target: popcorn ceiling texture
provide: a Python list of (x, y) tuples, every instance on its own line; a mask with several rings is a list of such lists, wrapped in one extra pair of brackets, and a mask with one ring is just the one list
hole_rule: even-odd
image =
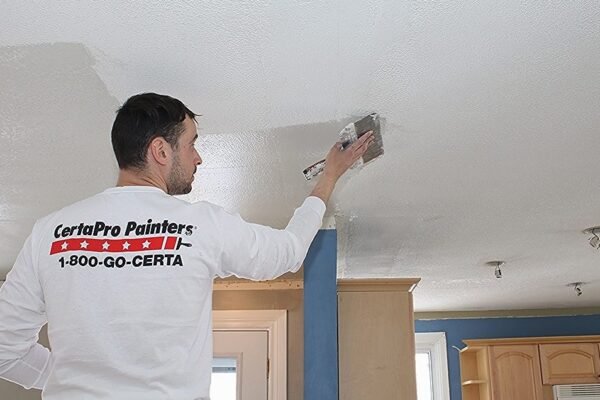
[[(340, 129), (354, 118), (376, 111), (386, 118), (385, 157), (343, 179), (327, 211), (337, 219), (339, 277), (423, 277), (415, 293), (415, 310), (426, 311), (593, 306), (600, 301), (599, 253), (587, 245), (582, 229), (599, 223), (600, 178), (596, 171), (600, 121), (600, 2), (493, 2), (392, 1), (344, 2), (335, 1), (87, 2), (70, 1), (55, 3), (3, 2), (0, 11), (5, 18), (0, 39), (0, 183), (0, 270), (8, 271), (34, 220), (54, 209), (112, 185), (117, 174), (109, 143), (110, 126), (118, 105), (135, 92), (154, 91), (179, 97), (201, 116), (198, 148), (204, 160), (188, 200), (206, 199), (242, 213), (249, 220), (281, 227), (312, 186), (303, 179), (301, 169), (322, 157), (335, 140)], [(497, 281), (485, 261), (505, 259), (504, 278)], [(584, 280), (584, 295), (577, 298), (565, 284)]]

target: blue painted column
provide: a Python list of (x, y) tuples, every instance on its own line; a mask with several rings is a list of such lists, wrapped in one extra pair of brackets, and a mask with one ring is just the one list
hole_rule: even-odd
[(337, 257), (337, 236), (335, 230), (320, 230), (317, 235), (308, 253), (304, 263), (304, 400), (338, 400), (338, 354), (337, 331)]

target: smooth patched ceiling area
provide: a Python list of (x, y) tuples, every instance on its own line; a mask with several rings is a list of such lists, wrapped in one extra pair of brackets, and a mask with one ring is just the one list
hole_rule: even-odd
[[(73, 0), (58, 2), (2, 2), (0, 8), (3, 21), (0, 44), (0, 277), (9, 271), (36, 218), (115, 184), (117, 171), (110, 144), (110, 129), (116, 109), (132, 94), (150, 91), (176, 96), (201, 116), (197, 148), (204, 160), (187, 201), (207, 200), (239, 213), (247, 220), (282, 228), (314, 184), (305, 181), (301, 170), (324, 156), (345, 124), (373, 111), (384, 118), (384, 157), (343, 177), (327, 210), (338, 231), (338, 277), (343, 278), (422, 277), (414, 295), (416, 312), (590, 307), (600, 305), (600, 251), (591, 247), (582, 230), (600, 223), (600, 1), (559, 2), (333, 1), (80, 2)], [(486, 262), (494, 260), (506, 261), (499, 280)], [(583, 281), (581, 297), (567, 284)]]

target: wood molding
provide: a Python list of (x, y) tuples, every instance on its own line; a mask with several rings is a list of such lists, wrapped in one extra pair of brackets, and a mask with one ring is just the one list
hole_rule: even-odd
[[(565, 336), (543, 337), (504, 338), (494, 339), (468, 339), (462, 341), (469, 347), (487, 346), (500, 345), (536, 344), (551, 343), (581, 343), (600, 342), (600, 335), (586, 335), (584, 336)], [(467, 350), (466, 348), (461, 351)]]
[(382, 292), (387, 291), (412, 292), (419, 282), (421, 278), (404, 278), (396, 279), (375, 278), (371, 279), (339, 279), (337, 282), (337, 292)]
[(213, 290), (288, 290), (292, 289), (303, 290), (303, 280), (284, 280), (262, 281), (257, 281), (241, 280), (237, 281), (231, 280), (216, 280), (213, 285)]
[(582, 307), (578, 308), (542, 309), (526, 309), (504, 310), (463, 311), (437, 311), (415, 312), (415, 320), (421, 320), (456, 319), (472, 319), (491, 318), (514, 317), (533, 317), (572, 316), (579, 316), (600, 314), (600, 307)]

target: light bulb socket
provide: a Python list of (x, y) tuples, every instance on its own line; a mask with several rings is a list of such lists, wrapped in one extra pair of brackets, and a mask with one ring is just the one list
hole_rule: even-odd
[(582, 282), (572, 282), (574, 283), (570, 283), (566, 286), (570, 287), (574, 287), (573, 288), (575, 292), (578, 297), (582, 295), (583, 293), (583, 291), (581, 287), (584, 283)]
[(499, 266), (497, 267), (496, 268), (494, 273), (496, 278), (498, 279), (502, 278), (502, 272)]
[(593, 235), (588, 239), (589, 245), (597, 249), (600, 249), (600, 226), (594, 226), (583, 230), (582, 233), (586, 234), (587, 235)]
[(490, 261), (485, 263), (486, 266), (490, 266), (495, 268), (494, 272), (494, 276), (498, 279), (501, 279), (502, 277), (502, 273), (501, 266), (505, 264), (505, 262), (503, 261)]

